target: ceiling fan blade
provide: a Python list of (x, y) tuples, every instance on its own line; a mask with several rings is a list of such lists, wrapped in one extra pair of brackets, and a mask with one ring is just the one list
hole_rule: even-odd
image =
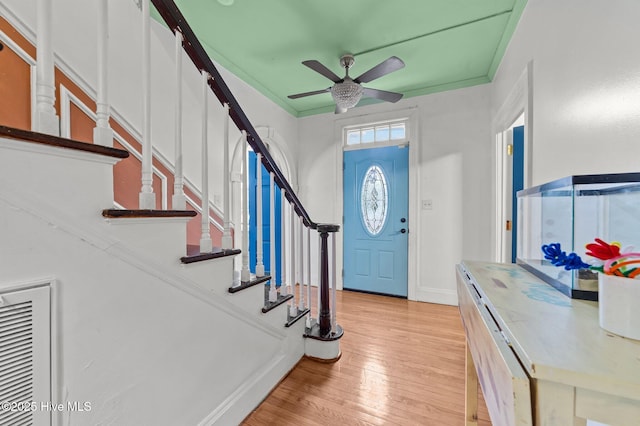
[(385, 101), (394, 103), (400, 100), (403, 96), (403, 94), (394, 92), (385, 91), (377, 89), (368, 88), (364, 88), (363, 97), (367, 97), (380, 99)]
[(301, 63), (329, 79), (335, 83), (343, 81), (343, 80), (325, 66), (316, 60), (308, 60)]
[(300, 93), (288, 96), (289, 99), (297, 99), (303, 97), (310, 96), (318, 94), (325, 93), (330, 91), (330, 87), (325, 89), (308, 92)]
[(360, 83), (367, 83), (404, 67), (405, 65), (403, 61), (395, 56), (393, 56), (379, 64), (357, 77), (354, 81)]
[(346, 112), (348, 110), (345, 108), (341, 108), (340, 106), (336, 105), (335, 114), (341, 114)]

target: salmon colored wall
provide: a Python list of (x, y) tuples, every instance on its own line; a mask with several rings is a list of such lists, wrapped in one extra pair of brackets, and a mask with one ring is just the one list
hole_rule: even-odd
[[(56, 92), (56, 97), (54, 106), (57, 114), (60, 116), (60, 85), (64, 86), (67, 90), (75, 96), (88, 108), (94, 112), (96, 109), (96, 105), (94, 100), (88, 95), (68, 77), (57, 68), (55, 68), (54, 73)], [(84, 142), (93, 143), (92, 129), (88, 140), (81, 140)], [(71, 124), (70, 122), (72, 131), (74, 127), (73, 119), (72, 115)], [(91, 128), (95, 126), (95, 124), (91, 124)]]
[(93, 128), (95, 125), (93, 119), (88, 116), (77, 106), (73, 102), (70, 105), (70, 135), (71, 139), (83, 142), (93, 143)]
[[(188, 224), (187, 229), (187, 242), (191, 245), (199, 245), (201, 234), (201, 214), (197, 212), (197, 216), (192, 219)], [(213, 245), (220, 247), (222, 238), (222, 232), (212, 224), (210, 224), (210, 233)], [(201, 200), (191, 191), (187, 188), (184, 188), (185, 195), (193, 200), (201, 206)], [(217, 216), (211, 209), (209, 214), (222, 225), (222, 219)], [(196, 210), (187, 202), (187, 210), (194, 211)]]
[[(0, 124), (12, 127), (31, 130), (31, 99), (30, 66), (5, 45), (0, 54)], [(122, 160), (114, 166), (114, 201), (127, 209), (138, 209), (138, 198), (141, 187), (141, 161), (131, 154), (127, 159)], [(96, 122), (71, 101), (70, 108), (70, 135), (72, 139), (93, 144), (93, 130)], [(62, 85), (92, 111), (96, 109), (95, 101), (56, 67), (55, 72), (56, 98), (54, 108), (60, 117), (60, 86)], [(35, 47), (17, 32), (4, 18), (0, 17), (0, 29), (24, 50), (35, 58)], [(199, 245), (201, 232), (201, 215), (197, 214), (187, 225), (187, 244)], [(166, 177), (167, 207), (171, 209), (171, 196), (173, 192), (174, 176), (155, 156), (152, 165)], [(111, 117), (110, 122), (112, 129), (126, 141), (134, 150), (141, 152), (141, 144)], [(162, 209), (162, 179), (154, 173), (153, 178), (153, 188), (156, 195), (156, 209)], [(210, 225), (211, 237), (215, 246), (221, 246), (222, 233), (216, 226)], [(200, 198), (185, 187), (186, 195), (200, 205)], [(210, 215), (221, 224), (222, 220), (211, 210)], [(113, 146), (122, 149), (127, 149), (114, 139)], [(187, 204), (187, 209), (193, 211), (192, 205)]]
[[(0, 52), (0, 123), (7, 126), (31, 131), (31, 100), (30, 67), (20, 56), (5, 45)], [(35, 48), (22, 37), (4, 18), (0, 17), (0, 29), (30, 55), (35, 58)]]

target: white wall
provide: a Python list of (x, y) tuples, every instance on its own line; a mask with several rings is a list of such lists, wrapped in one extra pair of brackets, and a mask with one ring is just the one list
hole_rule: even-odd
[(638, 54), (640, 3), (636, 0), (565, 0), (560, 2), (551, 0), (529, 0), (492, 85), (492, 106), (494, 111), (498, 110), (529, 61), (533, 61), (533, 99), (532, 186), (568, 175), (639, 171), (640, 146), (637, 142), (640, 135), (640, 64)]
[[(354, 109), (343, 115), (326, 114), (300, 119), (300, 145), (299, 161), (301, 197), (313, 220), (319, 222), (342, 223), (341, 150), (340, 130), (344, 124), (366, 123), (410, 114), (413, 118), (418, 137), (411, 137), (410, 214), (410, 263), (409, 298), (442, 303), (457, 304), (454, 265), (464, 258), (489, 261), (490, 237), (489, 228), (491, 208), (490, 86), (484, 85), (475, 87), (403, 100), (397, 104), (379, 104)], [(421, 199), (432, 199), (434, 208), (429, 211), (418, 210)], [(342, 240), (339, 233), (338, 248), (338, 272), (342, 265)]]

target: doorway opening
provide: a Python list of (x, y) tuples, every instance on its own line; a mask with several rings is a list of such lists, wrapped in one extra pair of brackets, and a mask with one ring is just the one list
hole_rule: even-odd
[[(271, 241), (270, 237), (271, 226), (275, 226), (275, 251), (275, 265), (277, 265), (275, 279), (277, 284), (282, 283), (282, 259), (281, 255), (282, 207), (282, 200), (281, 191), (278, 185), (274, 183), (274, 213), (275, 217), (272, 225), (270, 214), (270, 175), (264, 165), (260, 165), (260, 171), (258, 168), (255, 151), (249, 149), (248, 154), (248, 167), (249, 175), (248, 179), (249, 233), (250, 236), (255, 236), (257, 232), (257, 191), (262, 191), (262, 244), (263, 262), (265, 270), (270, 274), (273, 270), (271, 256)], [(256, 274), (257, 254), (257, 238), (249, 237), (249, 269), (252, 274)], [(261, 173), (261, 189), (257, 185), (257, 173)]]
[(517, 252), (517, 231), (518, 227), (517, 214), (517, 192), (524, 188), (524, 160), (525, 156), (524, 133), (524, 114), (521, 115), (503, 131), (496, 135), (496, 150), (497, 154), (501, 189), (499, 196), (500, 203), (499, 210), (502, 224), (499, 242), (499, 261), (506, 263), (515, 263)]

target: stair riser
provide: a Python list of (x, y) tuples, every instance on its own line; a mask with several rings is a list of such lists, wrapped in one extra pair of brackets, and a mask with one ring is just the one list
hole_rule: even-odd
[(283, 303), (285, 304), (280, 305), (266, 313), (259, 312), (264, 319), (267, 323), (275, 327), (284, 327), (284, 325), (287, 321), (287, 310), (288, 302)]
[(100, 210), (113, 205), (113, 167), (109, 158), (105, 163), (103, 158), (94, 154), (78, 153), (74, 151), (48, 147), (43, 147), (0, 137), (0, 185), (23, 193), (36, 194), (44, 206), (49, 205), (67, 209), (78, 218), (88, 218), (99, 221)]
[(182, 218), (176, 219), (152, 218), (154, 219), (105, 219), (104, 225), (109, 227), (108, 232), (116, 239), (131, 249), (164, 264), (180, 266), (180, 257), (185, 255), (186, 247), (186, 220)]
[(182, 264), (180, 268), (182, 273), (190, 279), (198, 283), (199, 286), (206, 290), (214, 292), (218, 294), (228, 294), (228, 288), (231, 284), (233, 279), (233, 256), (226, 257), (188, 264)]
[(229, 302), (251, 313), (257, 317), (262, 314), (261, 310), (264, 305), (264, 284), (257, 284), (257, 285), (250, 287), (235, 293), (229, 293), (227, 289), (227, 298)]

